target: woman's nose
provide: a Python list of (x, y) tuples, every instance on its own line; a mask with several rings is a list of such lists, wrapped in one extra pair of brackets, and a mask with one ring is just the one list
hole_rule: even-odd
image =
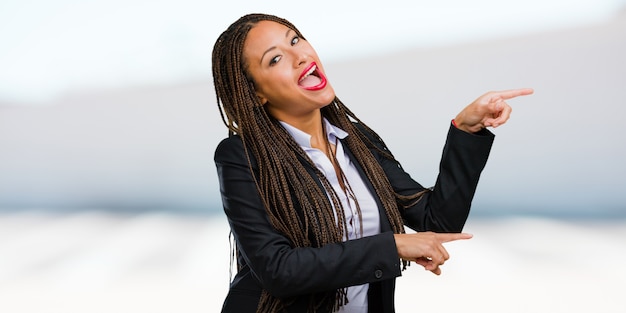
[(306, 63), (309, 57), (308, 53), (305, 52), (307, 51), (299, 50), (295, 50), (294, 52), (295, 60), (294, 64), (297, 68), (298, 67)]

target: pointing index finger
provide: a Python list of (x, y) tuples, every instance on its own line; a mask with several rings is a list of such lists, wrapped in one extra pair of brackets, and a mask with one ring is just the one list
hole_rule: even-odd
[(468, 233), (439, 233), (438, 232), (437, 237), (442, 243), (444, 242), (448, 242), (452, 241), (469, 239), (473, 237), (473, 235)]
[(495, 93), (498, 95), (503, 99), (506, 100), (520, 96), (530, 95), (534, 93), (534, 90), (531, 88), (524, 88), (522, 89), (516, 89), (508, 90), (497, 92)]

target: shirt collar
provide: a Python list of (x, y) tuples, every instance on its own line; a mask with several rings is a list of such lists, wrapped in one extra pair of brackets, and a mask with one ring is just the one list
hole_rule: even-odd
[[(310, 142), (310, 135), (287, 123), (282, 121), (279, 121), (287, 131), (294, 139), (298, 145), (304, 148), (312, 148)], [(325, 118), (323, 118), (323, 125), (325, 128), (328, 138), (330, 142), (334, 142), (335, 138), (342, 139), (347, 138), (348, 133), (341, 129), (333, 125)]]

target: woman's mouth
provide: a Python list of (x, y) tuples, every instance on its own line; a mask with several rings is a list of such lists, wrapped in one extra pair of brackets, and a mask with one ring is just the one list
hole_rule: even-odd
[(315, 62), (312, 62), (303, 72), (300, 77), (298, 81), (298, 85), (302, 88), (307, 90), (311, 90), (313, 91), (322, 89), (327, 85), (327, 81), (324, 75), (319, 71)]

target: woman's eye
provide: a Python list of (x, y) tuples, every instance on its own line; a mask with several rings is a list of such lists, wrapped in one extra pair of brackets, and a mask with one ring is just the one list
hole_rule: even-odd
[(277, 63), (281, 58), (281, 56), (277, 56), (273, 57), (270, 61), (269, 65), (271, 66)]
[(295, 36), (291, 41), (291, 45), (294, 45), (298, 43), (300, 39), (298, 36)]

